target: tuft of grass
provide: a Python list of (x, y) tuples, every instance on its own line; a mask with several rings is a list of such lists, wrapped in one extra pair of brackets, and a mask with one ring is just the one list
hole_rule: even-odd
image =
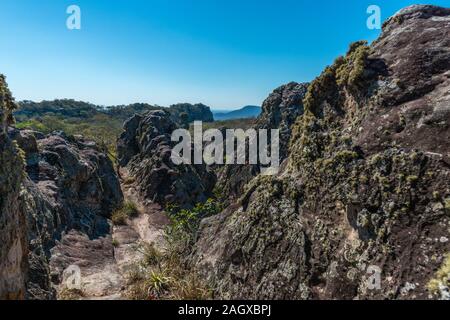
[(155, 296), (159, 296), (164, 292), (168, 290), (172, 281), (171, 277), (168, 276), (165, 272), (152, 270), (149, 275), (146, 281), (149, 293), (155, 295)]
[(139, 211), (136, 204), (134, 202), (130, 201), (126, 201), (124, 204), (122, 209), (127, 216), (130, 217), (136, 217), (139, 213)]
[(118, 247), (120, 244), (118, 240), (117, 239), (113, 239), (112, 242), (113, 247)]
[(112, 215), (112, 221), (114, 225), (125, 225), (128, 218), (136, 217), (139, 213), (137, 206), (134, 202), (130, 201), (126, 201), (122, 206), (121, 208), (116, 210)]
[(127, 217), (121, 210), (116, 210), (113, 214), (112, 216), (112, 220), (113, 224), (117, 226), (122, 225), (126, 225), (126, 221)]
[(196, 273), (189, 273), (184, 279), (177, 281), (173, 282), (172, 294), (171, 298), (175, 300), (206, 300), (211, 299), (212, 292), (205, 284)]
[(154, 244), (155, 243), (148, 244), (146, 243), (142, 245), (141, 253), (142, 251), (143, 255), (143, 263), (147, 266), (156, 266), (160, 265), (163, 255), (160, 251), (157, 250)]

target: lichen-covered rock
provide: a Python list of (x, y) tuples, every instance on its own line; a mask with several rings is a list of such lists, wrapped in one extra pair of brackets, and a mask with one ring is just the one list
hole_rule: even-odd
[(0, 299), (23, 299), (25, 295), (25, 284), (27, 268), (27, 227), (25, 213), (21, 210), (19, 198), (21, 183), (24, 177), (24, 163), (23, 155), (17, 145), (7, 136), (7, 127), (11, 122), (11, 113), (13, 108), (14, 102), (6, 84), (4, 76), (0, 74)]
[(141, 117), (136, 116), (125, 123), (124, 132), (118, 139), (118, 155), (120, 164), (128, 169), (131, 179), (134, 180), (143, 198), (162, 204), (172, 204), (184, 207), (191, 207), (200, 202), (204, 202), (210, 195), (215, 182), (215, 175), (204, 165), (176, 165), (172, 162), (171, 153), (175, 143), (171, 141), (171, 133), (177, 129), (177, 125), (170, 119), (170, 114), (164, 111), (151, 111)]
[(97, 238), (110, 233), (110, 225), (108, 221), (113, 210), (121, 204), (123, 198), (118, 179), (111, 162), (105, 153), (96, 146), (94, 142), (88, 141), (80, 137), (70, 137), (58, 132), (48, 135), (44, 135), (34, 132), (9, 129), (9, 138), (14, 139), (24, 154), (27, 175), (23, 182), (18, 204), (21, 211), (26, 213), (28, 226), (26, 235), (29, 243), (29, 250), (24, 252), (28, 255), (29, 269), (27, 283), (27, 299), (51, 299), (55, 298), (54, 284), (58, 284), (65, 266), (61, 266), (56, 263), (49, 265), (52, 258), (52, 250), (67, 232), (74, 230), (90, 238)]
[(250, 183), (240, 201), (217, 216), (203, 220), (192, 261), (197, 270), (213, 283), (217, 298), (350, 299), (390, 298), (401, 299), (438, 298), (437, 293), (429, 290), (428, 284), (442, 265), (449, 250), (450, 218), (450, 117), (448, 113), (450, 85), (450, 10), (431, 6), (413, 6), (400, 12), (386, 23), (381, 37), (369, 47), (361, 41), (352, 45), (347, 55), (338, 59), (310, 85), (304, 101), (305, 113), (297, 119), (290, 145), (287, 165), (276, 177), (259, 177)]
[(298, 116), (302, 115), (304, 111), (303, 102), (307, 91), (308, 85), (307, 83), (301, 83), (291, 82), (274, 90), (263, 103), (261, 115), (257, 118), (256, 125), (257, 129), (280, 129), (280, 157), (281, 161), (287, 158), (289, 143), (291, 136), (291, 129)]

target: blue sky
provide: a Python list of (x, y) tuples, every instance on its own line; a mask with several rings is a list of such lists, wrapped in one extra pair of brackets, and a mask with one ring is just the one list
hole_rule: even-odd
[[(368, 30), (366, 8), (373, 3), (381, 7), (383, 20), (414, 1), (400, 0), (354, 0), (338, 1), (276, 0), (270, 1), (240, 0), (0, 0), (0, 72), (7, 76), (9, 85), (17, 100), (27, 99), (34, 100), (61, 98), (72, 98), (103, 105), (111, 105), (141, 102), (164, 105), (180, 102), (202, 102), (217, 109), (228, 109), (250, 104), (260, 104), (275, 87), (290, 81), (310, 81), (339, 55), (345, 52), (350, 42), (362, 39), (373, 40), (378, 36), (379, 30)], [(71, 4), (79, 5), (82, 13), (82, 30), (71, 30), (66, 29), (66, 8)], [(430, 3), (449, 7), (450, 1), (434, 0)]]

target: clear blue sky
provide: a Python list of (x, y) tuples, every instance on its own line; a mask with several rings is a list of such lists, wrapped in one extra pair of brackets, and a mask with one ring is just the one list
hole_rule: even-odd
[[(349, 42), (362, 39), (374, 40), (380, 31), (366, 29), (366, 9), (371, 3), (381, 6), (383, 21), (402, 7), (415, 3), (407, 0), (347, 0), (343, 1), (305, 0), (100, 0), (0, 0), (0, 73), (6, 74), (11, 89), (17, 100), (27, 99), (34, 100), (61, 98), (72, 98), (105, 105), (145, 102), (164, 105), (180, 102), (202, 102), (218, 109), (233, 108), (249, 104), (260, 104), (275, 87), (290, 81), (310, 81), (339, 55), (345, 53)], [(66, 28), (66, 8), (72, 4), (80, 6), (82, 13), (82, 30), (72, 32)], [(430, 0), (434, 5), (449, 6), (450, 1)]]

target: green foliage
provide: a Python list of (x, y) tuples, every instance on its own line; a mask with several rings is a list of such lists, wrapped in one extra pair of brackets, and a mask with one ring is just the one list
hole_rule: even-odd
[(107, 149), (111, 157), (114, 158), (116, 153), (116, 140), (122, 131), (122, 120), (117, 119), (113, 119), (106, 115), (101, 114), (97, 114), (88, 119), (70, 118), (65, 118), (61, 116), (47, 115), (41, 117), (33, 118), (16, 123), (16, 127), (20, 129), (29, 129), (48, 134), (54, 131), (63, 131), (69, 135), (81, 135), (87, 139), (95, 141), (98, 145)]
[(16, 128), (21, 129), (30, 129), (36, 131), (43, 132), (41, 133), (46, 133), (50, 131), (48, 127), (43, 123), (37, 120), (33, 119), (29, 120), (27, 120), (27, 121), (16, 124)]
[(345, 85), (351, 88), (358, 88), (363, 82), (363, 77), (367, 59), (370, 49), (367, 45), (367, 41), (357, 41), (359, 42), (352, 43), (348, 52), (344, 60), (336, 70), (336, 76), (337, 84), (341, 86)]
[(450, 214), (450, 198), (446, 198), (444, 202), (445, 211), (446, 209)]
[(24, 101), (19, 103), (20, 109), (14, 114), (19, 121), (24, 121), (33, 118), (45, 116), (57, 116), (65, 118), (71, 118), (86, 119), (98, 114), (101, 112), (101, 108), (92, 104), (87, 103), (70, 99), (61, 99), (63, 100), (44, 101), (40, 102)]
[(159, 294), (164, 291), (162, 290), (167, 290), (169, 287), (170, 283), (172, 280), (171, 278), (165, 275), (165, 273), (161, 272), (153, 271), (152, 269), (149, 276), (146, 281), (147, 287), (155, 294)]
[(189, 236), (194, 235), (196, 232), (200, 222), (203, 218), (214, 215), (218, 213), (223, 209), (220, 203), (214, 199), (209, 199), (204, 203), (199, 203), (192, 209), (181, 209), (181, 211), (178, 207), (171, 205), (167, 206), (166, 210), (168, 213), (171, 224), (166, 233), (173, 234), (181, 232)]
[(54, 131), (63, 131), (69, 135), (81, 135), (86, 138), (94, 141), (108, 152), (111, 160), (115, 160), (116, 156), (116, 141), (118, 137), (123, 131), (123, 122), (129, 118), (136, 114), (142, 114), (154, 110), (166, 110), (170, 113), (173, 120), (186, 126), (191, 121), (204, 118), (212, 120), (212, 114), (208, 107), (203, 105), (195, 105), (185, 104), (175, 105), (168, 108), (141, 103), (126, 105), (107, 107), (103, 107), (79, 101), (68, 99), (63, 100), (43, 101), (39, 103), (28, 101), (24, 101), (19, 104), (19, 108), (14, 114), (18, 122), (17, 127), (21, 129), (29, 129), (48, 134)]
[(417, 177), (419, 176), (413, 175), (409, 176), (408, 175), (407, 179), (406, 179), (408, 183), (413, 184), (417, 182), (419, 178)]

